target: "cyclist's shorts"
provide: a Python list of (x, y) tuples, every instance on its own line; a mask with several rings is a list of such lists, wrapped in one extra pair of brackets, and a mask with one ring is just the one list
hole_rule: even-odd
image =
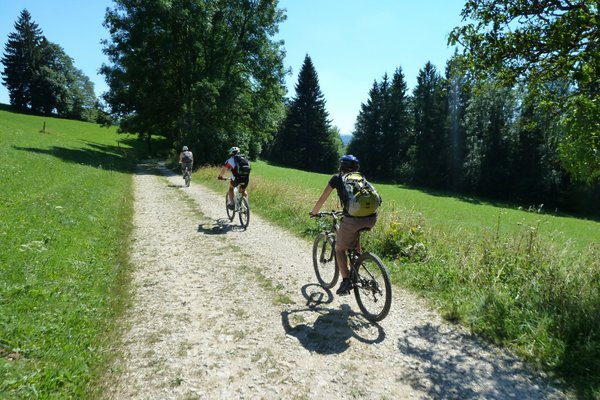
[(367, 228), (372, 228), (375, 224), (377, 220), (377, 214), (366, 217), (356, 217), (344, 216), (336, 233), (336, 249), (345, 250), (355, 248), (359, 230)]
[(189, 168), (190, 172), (192, 171), (192, 167), (193, 163), (190, 163), (182, 162), (181, 167), (182, 168), (182, 172), (184, 172), (186, 167)]
[(231, 181), (231, 183), (234, 187), (239, 185), (240, 187), (245, 189), (248, 186), (249, 182), (249, 176), (245, 176), (247, 177), (235, 177), (235, 179)]

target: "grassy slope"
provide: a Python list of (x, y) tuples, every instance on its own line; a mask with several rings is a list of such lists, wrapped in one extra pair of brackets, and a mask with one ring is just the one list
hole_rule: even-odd
[[(95, 368), (102, 359), (108, 325), (126, 297), (121, 297), (122, 281), (127, 275), (127, 251), (132, 206), (131, 185), (131, 162), (122, 156), (129, 146), (116, 143), (119, 138), (114, 128), (103, 128), (87, 123), (22, 115), (0, 110), (0, 242), (0, 392), (11, 398), (84, 398), (89, 391)], [(46, 133), (41, 132), (45, 121)]]

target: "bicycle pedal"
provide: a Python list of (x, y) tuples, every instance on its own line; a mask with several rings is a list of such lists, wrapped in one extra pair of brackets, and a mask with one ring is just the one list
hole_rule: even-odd
[(346, 291), (340, 292), (335, 293), (340, 296), (345, 296), (350, 295), (350, 290)]

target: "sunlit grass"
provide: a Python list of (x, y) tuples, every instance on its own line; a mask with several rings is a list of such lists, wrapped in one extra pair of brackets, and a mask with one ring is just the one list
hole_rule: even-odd
[(128, 238), (130, 227), (132, 198), (130, 189), (132, 162), (125, 154), (130, 150), (125, 137), (117, 135), (115, 128), (104, 128), (88, 123), (21, 115), (0, 110), (0, 242), (0, 392), (9, 398), (86, 398), (89, 394), (91, 381), (100, 362), (107, 357), (106, 348), (112, 319), (127, 298), (122, 292), (126, 287)]

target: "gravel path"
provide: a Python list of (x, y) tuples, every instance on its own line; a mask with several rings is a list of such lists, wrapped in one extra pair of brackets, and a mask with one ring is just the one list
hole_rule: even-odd
[(565, 396), (543, 378), (533, 374), (517, 359), (469, 334), (461, 328), (444, 322), (419, 299), (396, 287), (390, 314), (379, 324), (368, 323), (360, 314), (354, 298), (333, 296), (316, 285), (311, 260), (311, 243), (295, 237), (252, 214), (248, 230), (240, 230), (237, 219), (231, 224), (226, 218), (224, 207), (225, 183), (221, 194), (194, 183), (188, 188), (181, 188), (182, 178), (165, 169), (141, 165), (134, 179), (135, 191), (134, 238), (131, 251), (135, 270), (133, 278), (134, 302), (123, 323), (126, 327), (117, 359), (109, 374), (105, 397), (111, 399), (491, 399), (559, 399)]

